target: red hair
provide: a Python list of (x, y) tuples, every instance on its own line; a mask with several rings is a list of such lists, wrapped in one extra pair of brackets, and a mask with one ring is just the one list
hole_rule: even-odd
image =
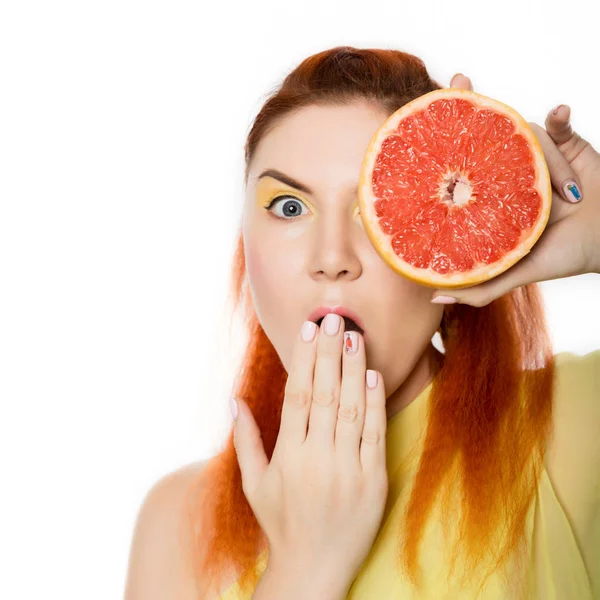
[[(492, 566), (483, 579), (504, 565), (523, 540), (527, 512), (535, 496), (551, 425), (554, 370), (555, 365), (539, 287), (534, 283), (514, 290), (483, 307), (447, 304), (438, 330), (444, 346), (444, 358), (432, 384), (422, 453), (405, 515), (398, 530), (397, 565), (405, 570), (413, 584), (418, 587), (418, 550), (426, 522), (440, 494), (445, 519), (456, 521), (460, 528), (449, 564), (453, 565), (462, 552), (468, 575), (478, 572), (484, 558), (493, 553)], [(309, 56), (289, 75), (265, 103), (252, 125), (245, 148), (246, 180), (258, 143), (280, 120), (308, 105), (339, 105), (366, 99), (392, 113), (413, 99), (442, 87), (431, 79), (421, 59), (402, 51), (338, 47)], [(237, 578), (242, 589), (252, 590), (261, 575), (253, 568), (266, 540), (244, 494), (231, 430), (221, 451), (208, 462), (197, 487), (191, 489), (188, 518), (194, 540), (190, 554), (192, 571), (204, 587), (210, 581), (220, 593), (226, 572)], [(233, 299), (233, 315), (241, 308), (249, 340), (232, 394), (247, 402), (259, 427), (267, 456), (271, 457), (278, 434), (287, 373), (258, 320), (246, 281), (243, 239), (240, 231), (233, 261), (230, 295)], [(450, 513), (447, 492), (455, 482), (461, 483), (461, 518)], [(201, 483), (204, 494), (197, 495)]]

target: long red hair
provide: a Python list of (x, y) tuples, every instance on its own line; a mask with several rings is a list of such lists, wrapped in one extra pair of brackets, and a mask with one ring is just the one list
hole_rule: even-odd
[[(464, 554), (466, 578), (478, 571), (484, 557), (493, 551), (492, 571), (502, 566), (522, 542), (528, 509), (534, 499), (551, 426), (554, 360), (539, 287), (534, 283), (514, 290), (483, 307), (447, 304), (438, 330), (444, 347), (444, 360), (432, 384), (423, 450), (404, 518), (398, 531), (397, 565), (405, 570), (413, 584), (418, 587), (418, 551), (424, 528), (438, 497), (452, 482), (460, 481), (462, 492), (462, 512), (457, 540), (449, 560), (453, 566), (460, 553)], [(391, 113), (413, 99), (442, 87), (431, 79), (421, 59), (399, 50), (338, 47), (309, 56), (291, 73), (265, 103), (253, 123), (245, 147), (246, 183), (250, 164), (260, 140), (285, 116), (311, 104), (339, 105), (358, 99), (371, 99)], [(234, 573), (243, 589), (252, 590), (260, 576), (254, 564), (266, 540), (244, 494), (231, 430), (220, 452), (207, 463), (200, 482), (190, 490), (188, 523), (194, 542), (190, 552), (192, 573), (206, 587), (209, 581), (218, 592)], [(277, 439), (287, 373), (259, 322), (247, 287), (243, 240), (240, 230), (232, 267), (231, 284), (232, 316), (241, 310), (249, 341), (231, 394), (247, 402), (260, 429), (267, 456), (271, 457)], [(444, 509), (444, 518), (458, 521), (456, 514)]]

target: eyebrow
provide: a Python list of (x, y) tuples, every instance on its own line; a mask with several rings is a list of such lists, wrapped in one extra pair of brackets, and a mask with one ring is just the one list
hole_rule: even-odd
[(257, 181), (265, 177), (270, 177), (279, 180), (279, 181), (304, 193), (310, 195), (314, 195), (313, 191), (305, 185), (297, 181), (285, 174), (275, 169), (267, 169), (258, 176)]
[[(270, 177), (275, 179), (306, 194), (314, 196), (315, 194), (310, 188), (278, 170), (274, 169), (266, 169), (257, 177), (257, 181), (265, 177)], [(358, 185), (353, 189), (353, 193), (358, 193)]]

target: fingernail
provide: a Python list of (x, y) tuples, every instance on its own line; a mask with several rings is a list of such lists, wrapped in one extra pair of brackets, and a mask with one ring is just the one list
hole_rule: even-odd
[(452, 83), (453, 83), (456, 77), (461, 76), (465, 77), (463, 76), (465, 75), (461, 73), (457, 73), (453, 76), (451, 84)]
[(356, 331), (345, 331), (344, 334), (344, 348), (347, 353), (356, 353), (358, 349), (358, 337)]
[(564, 185), (563, 189), (567, 197), (572, 203), (576, 203), (581, 201), (582, 196), (577, 185), (575, 181), (571, 180)]
[(366, 382), (368, 387), (372, 389), (377, 386), (378, 377), (377, 372), (373, 370), (367, 369), (366, 372)]
[(234, 421), (237, 420), (238, 412), (238, 408), (237, 403), (234, 398), (230, 397), (230, 407), (232, 415)]
[(452, 304), (457, 302), (457, 299), (455, 298), (450, 297), (446, 296), (438, 296), (431, 300), (431, 303), (446, 304)]
[(560, 105), (559, 105), (552, 111), (554, 115), (557, 115), (558, 112), (561, 107), (566, 106), (562, 104)]
[(305, 321), (302, 327), (301, 334), (303, 341), (307, 342), (312, 341), (315, 335), (317, 326), (316, 327), (316, 323), (309, 321)]
[(338, 334), (341, 319), (340, 316), (334, 313), (328, 313), (324, 320), (324, 328), (326, 333), (331, 336)]

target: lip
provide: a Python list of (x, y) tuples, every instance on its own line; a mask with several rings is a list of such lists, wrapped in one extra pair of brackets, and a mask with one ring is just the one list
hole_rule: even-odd
[(361, 318), (353, 311), (341, 305), (337, 305), (333, 306), (320, 306), (311, 312), (307, 318), (307, 320), (315, 322), (329, 313), (334, 313), (344, 317), (350, 318), (360, 327), (363, 332), (363, 337), (366, 337), (365, 328)]

